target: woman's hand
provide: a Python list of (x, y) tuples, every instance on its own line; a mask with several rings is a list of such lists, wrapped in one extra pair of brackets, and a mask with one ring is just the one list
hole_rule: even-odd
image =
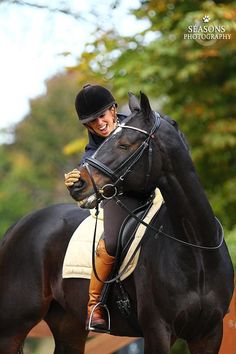
[(65, 182), (66, 187), (70, 187), (74, 185), (74, 183), (79, 181), (80, 177), (80, 171), (77, 169), (75, 169), (69, 172), (70, 173), (65, 173), (65, 179), (64, 184)]

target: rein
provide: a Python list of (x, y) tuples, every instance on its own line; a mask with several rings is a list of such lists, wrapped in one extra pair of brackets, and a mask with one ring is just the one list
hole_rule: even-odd
[(131, 216), (146, 227), (147, 228), (155, 232), (155, 236), (153, 237), (157, 238), (160, 235), (162, 235), (186, 246), (187, 246), (200, 249), (209, 250), (216, 250), (220, 248), (223, 243), (224, 237), (224, 232), (223, 227), (218, 218), (216, 216), (215, 219), (216, 221), (220, 227), (221, 231), (221, 238), (219, 244), (216, 246), (204, 246), (191, 243), (187, 242), (168, 234), (163, 231), (163, 225), (161, 225), (159, 229), (157, 229), (150, 225), (145, 222), (139, 218), (131, 211), (127, 208), (125, 204), (121, 202), (122, 201), (117, 198), (116, 199), (117, 204), (127, 211), (129, 214)]

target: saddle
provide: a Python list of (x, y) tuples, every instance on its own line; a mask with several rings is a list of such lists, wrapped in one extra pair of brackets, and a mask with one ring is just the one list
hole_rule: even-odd
[(141, 223), (147, 215), (153, 204), (153, 198), (151, 198), (143, 205), (133, 211), (132, 215), (127, 216), (122, 225), (120, 229), (118, 238), (117, 259), (118, 263), (122, 263), (131, 245), (134, 240), (136, 233)]

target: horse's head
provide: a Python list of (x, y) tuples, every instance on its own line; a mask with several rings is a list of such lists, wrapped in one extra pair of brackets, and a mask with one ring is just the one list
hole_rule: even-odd
[(141, 195), (148, 195), (156, 186), (158, 177), (162, 167), (162, 155), (160, 151), (160, 145), (157, 138), (157, 133), (161, 120), (160, 115), (152, 111), (149, 101), (146, 95), (141, 93), (140, 104), (134, 94), (129, 94), (129, 103), (131, 115), (126, 118), (104, 142), (92, 157), (87, 159), (85, 164), (80, 168), (81, 174), (81, 181), (72, 189), (71, 194), (79, 203), (82, 207), (89, 208), (93, 208), (98, 199), (109, 199), (123, 192), (130, 193), (135, 193)]

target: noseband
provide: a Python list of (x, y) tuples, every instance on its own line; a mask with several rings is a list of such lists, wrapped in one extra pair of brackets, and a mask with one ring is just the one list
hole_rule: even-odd
[[(143, 155), (144, 151), (148, 149), (148, 167), (146, 177), (146, 187), (148, 184), (148, 180), (150, 176), (152, 159), (152, 145), (151, 143), (154, 137), (154, 134), (159, 127), (161, 122), (159, 113), (154, 112), (154, 124), (150, 132), (133, 126), (118, 124), (117, 128), (134, 130), (143, 134), (147, 137), (138, 148), (124, 161), (113, 171), (107, 166), (98, 160), (94, 157), (90, 157), (85, 160), (84, 166), (86, 169), (91, 180), (96, 196), (98, 202), (104, 199), (112, 199), (118, 194), (120, 186), (122, 185), (125, 178), (132, 168), (140, 159)], [(106, 184), (99, 189), (94, 180), (90, 167), (95, 168), (111, 179), (113, 183)], [(113, 134), (106, 141), (110, 139)]]

